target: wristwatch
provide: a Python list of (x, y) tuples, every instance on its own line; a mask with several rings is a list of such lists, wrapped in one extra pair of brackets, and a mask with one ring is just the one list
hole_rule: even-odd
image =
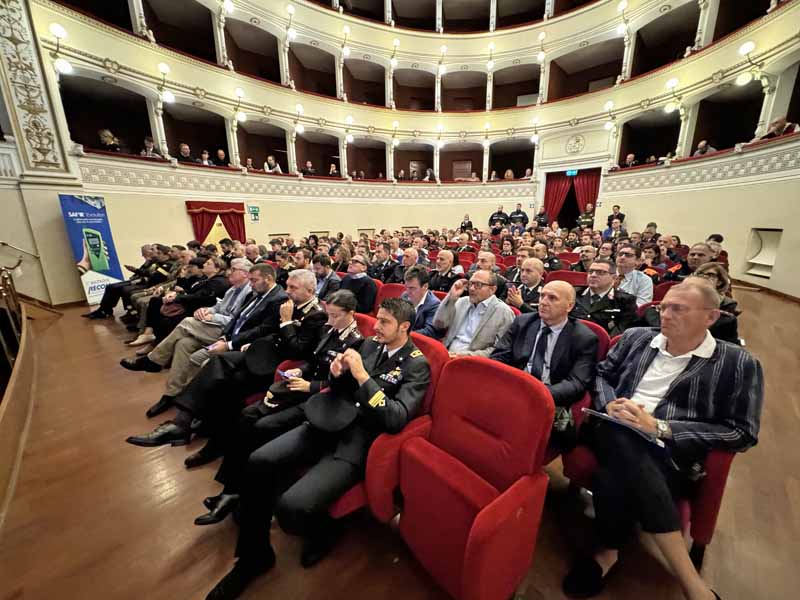
[(660, 419), (656, 419), (656, 427), (657, 431), (655, 436), (660, 439), (671, 439), (671, 429), (668, 422)]

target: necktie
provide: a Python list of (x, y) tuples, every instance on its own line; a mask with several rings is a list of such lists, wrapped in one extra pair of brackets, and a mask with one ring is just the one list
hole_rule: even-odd
[(540, 333), (539, 338), (534, 353), (531, 370), (531, 374), (538, 379), (541, 379), (545, 360), (545, 355), (548, 343), (548, 338), (551, 330), (548, 326), (543, 326)]
[(381, 353), (375, 365), (376, 369), (381, 366), (381, 364), (385, 361), (388, 356), (388, 352), (387, 352), (385, 347), (383, 347), (381, 351)]
[(590, 299), (590, 304), (592, 307), (600, 300), (600, 296), (596, 294), (591, 294)]

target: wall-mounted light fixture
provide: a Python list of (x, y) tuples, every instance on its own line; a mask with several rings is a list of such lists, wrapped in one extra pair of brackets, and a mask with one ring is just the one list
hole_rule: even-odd
[(673, 77), (668, 80), (665, 85), (666, 89), (671, 93), (672, 99), (664, 107), (664, 113), (670, 114), (681, 108), (681, 97), (677, 94), (676, 89), (679, 84), (679, 80)]
[(492, 71), (495, 65), (495, 61), (493, 59), (493, 53), (495, 49), (495, 42), (490, 42), (488, 46), (489, 54), (489, 58), (487, 62), (487, 71)]
[(347, 44), (351, 31), (349, 25), (343, 25), (343, 41), (341, 46), (342, 56), (345, 57), (349, 57), (351, 50)]
[(234, 4), (232, 0), (223, 0), (222, 5), (223, 10), (228, 14), (232, 14), (234, 12), (235, 8)]
[(54, 67), (59, 74), (68, 75), (73, 72), (73, 68), (70, 62), (66, 59), (59, 56), (61, 39), (62, 40), (67, 38), (67, 33), (64, 27), (57, 23), (53, 23), (49, 26), (49, 30), (56, 40), (56, 47), (54, 51), (51, 55)]
[(175, 101), (175, 97), (173, 93), (166, 89), (166, 75), (170, 73), (170, 68), (168, 64), (162, 62), (157, 65), (158, 70), (161, 75), (161, 81), (157, 89), (161, 100), (166, 103), (171, 103)]
[(396, 58), (397, 50), (400, 45), (400, 40), (397, 38), (393, 38), (393, 48), (392, 53), (390, 58), (390, 62), (392, 69), (397, 68), (398, 64), (398, 59)]
[(443, 64), (444, 58), (447, 52), (447, 46), (443, 44), (440, 48), (440, 57), (438, 67), (438, 74), (441, 76), (446, 73), (446, 66)]
[(537, 59), (540, 63), (544, 62), (546, 55), (544, 44), (544, 41), (546, 37), (546, 31), (541, 31), (538, 36), (538, 39), (540, 43), (540, 49), (537, 55)]
[(485, 132), (484, 134), (483, 147), (488, 150), (491, 144), (490, 140), (489, 139), (489, 131), (491, 127), (490, 123), (486, 122), (484, 126), (484, 130)]
[(245, 94), (244, 90), (239, 87), (235, 87), (234, 93), (237, 99), (236, 105), (234, 109), (234, 116), (237, 121), (241, 123), (246, 122), (247, 118), (246, 113), (240, 110), (241, 106), (242, 99), (244, 98)]
[(619, 35), (623, 35), (627, 34), (629, 22), (625, 15), (625, 11), (628, 7), (628, 0), (622, 0), (617, 4), (617, 9), (621, 16), (622, 21), (617, 27), (617, 32)]
[(392, 139), (392, 146), (395, 147), (399, 146), (400, 142), (400, 141), (397, 137), (397, 131), (399, 127), (399, 122), (395, 120), (392, 123), (393, 134)]
[(540, 139), (538, 132), (539, 117), (533, 117), (532, 124), (534, 128), (534, 131), (530, 138), (531, 143), (535, 146), (538, 146)]
[(304, 113), (304, 107), (299, 103), (295, 105), (296, 117), (294, 123), (294, 131), (296, 134), (300, 134), (304, 133), (305, 129), (303, 124), (298, 121)]
[(615, 127), (615, 116), (613, 112), (614, 104), (613, 100), (608, 100), (604, 105), (604, 109), (608, 114), (608, 119), (604, 125), (605, 130), (610, 131)]

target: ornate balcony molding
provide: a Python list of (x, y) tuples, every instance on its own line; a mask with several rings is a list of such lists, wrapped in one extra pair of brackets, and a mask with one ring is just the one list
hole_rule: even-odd
[(677, 188), (704, 188), (756, 184), (771, 180), (800, 177), (800, 133), (789, 138), (737, 151), (731, 151), (705, 157), (674, 162), (669, 165), (611, 173), (604, 177), (601, 189), (601, 198), (650, 194), (654, 192), (673, 192)]
[(403, 184), (337, 181), (256, 174), (244, 174), (234, 171), (219, 171), (196, 167), (174, 166), (164, 163), (141, 163), (135, 160), (86, 155), (78, 159), (84, 187), (92, 191), (120, 191), (151, 194), (185, 195), (189, 193), (197, 197), (225, 197), (260, 196), (284, 200), (288, 198), (310, 202), (337, 203), (364, 203), (393, 204), (399, 202), (406, 204), (460, 203), (496, 201), (533, 202), (537, 186), (536, 182), (523, 180), (485, 184)]

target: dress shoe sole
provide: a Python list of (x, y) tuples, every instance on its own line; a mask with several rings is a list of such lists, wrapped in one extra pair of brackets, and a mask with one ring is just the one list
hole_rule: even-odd
[(127, 443), (138, 446), (145, 447), (153, 447), (164, 446), (169, 445), (174, 447), (188, 445), (189, 443), (189, 439), (184, 439), (169, 441), (155, 441), (135, 440), (130, 437), (126, 439)]
[(184, 464), (187, 469), (191, 469), (209, 464), (217, 460), (220, 456), (206, 457), (202, 457), (194, 459), (190, 455), (184, 462)]

